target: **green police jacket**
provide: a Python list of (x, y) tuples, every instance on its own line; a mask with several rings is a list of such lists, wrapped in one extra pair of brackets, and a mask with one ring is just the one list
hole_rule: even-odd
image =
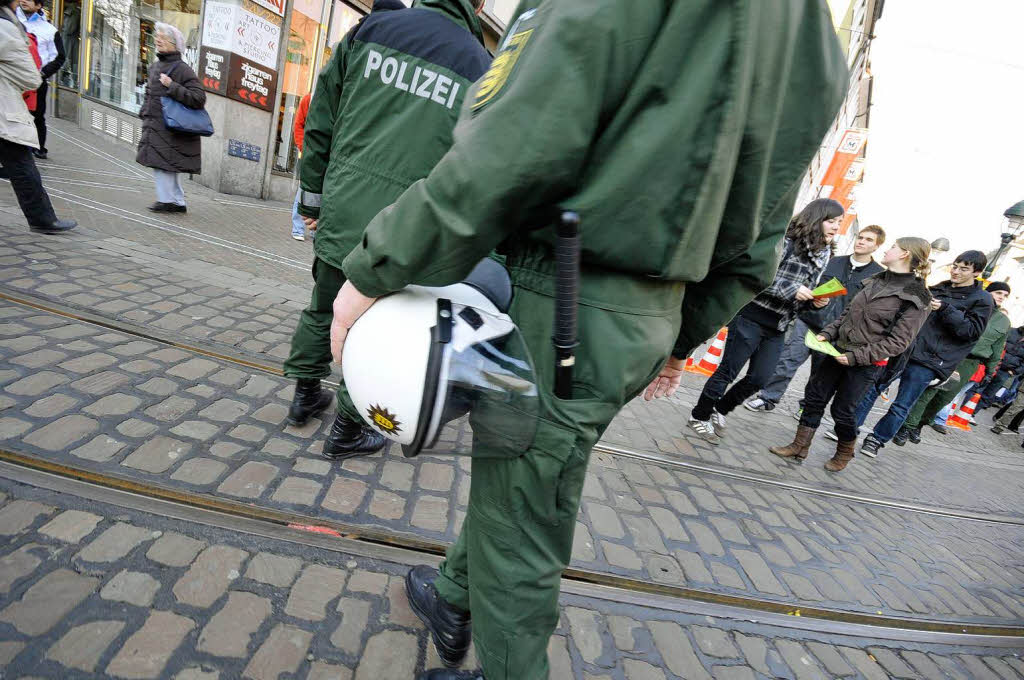
[(585, 2), (523, 0), (486, 75), (477, 83), (456, 127), (454, 145), (432, 172), (370, 222), (359, 245), (344, 259), (344, 272), (363, 294), (377, 296), (410, 284), (442, 285), (457, 281), (500, 242), (509, 250), (549, 248), (554, 234), (548, 227), (555, 206), (577, 210), (582, 216), (582, 266), (686, 284), (678, 348), (694, 348), (772, 281), (800, 181), (843, 99), (849, 74), (824, 0), (589, 0)]
[(372, 12), (337, 45), (331, 59), (319, 77), (306, 120), (301, 175), (300, 215), (319, 218), (314, 248), (317, 256), (339, 269), (344, 257), (357, 243), (366, 224), (416, 180), (425, 177), (452, 144), (452, 132), (462, 103), (473, 82), (484, 73), (491, 59), (483, 44), (481, 27), (470, 0), (419, 0), (414, 8)]
[[(1007, 315), (997, 308), (990, 318), (982, 335), (971, 351), (970, 357), (980, 360), (986, 369), (986, 373), (990, 374), (995, 371), (996, 366), (1000, 363), (1010, 329), (1011, 323)], [(965, 380), (970, 376), (964, 376)]]

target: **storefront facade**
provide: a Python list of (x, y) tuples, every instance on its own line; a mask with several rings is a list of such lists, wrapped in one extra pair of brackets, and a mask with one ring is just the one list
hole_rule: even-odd
[[(183, 59), (194, 69), (208, 93), (207, 107), (217, 134), (203, 140), (203, 172), (193, 179), (222, 193), (288, 201), (295, 193), (297, 152), (293, 137), (294, 118), (300, 99), (314, 88), (317, 74), (330, 57), (333, 46), (368, 12), (373, 0), (57, 0), (47, 14), (61, 32), (68, 61), (54, 79), (52, 111), (60, 117), (134, 147), (142, 131), (137, 114), (143, 100), (149, 65), (156, 59), (154, 29), (156, 22), (172, 23), (185, 35), (187, 47)], [(489, 48), (493, 48), (506, 18), (514, 8), (515, 0), (487, 0), (483, 20)]]

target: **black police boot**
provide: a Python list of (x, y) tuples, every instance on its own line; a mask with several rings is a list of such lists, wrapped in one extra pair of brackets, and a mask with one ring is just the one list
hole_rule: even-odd
[[(412, 567), (407, 574), (405, 581), (408, 599), (413, 610), (429, 630), (442, 663), (450, 669), (460, 664), (467, 652), (471, 641), (471, 620), (470, 613), (447, 603), (437, 592), (434, 582), (439, 574), (438, 570), (424, 565)], [(421, 677), (433, 680), (454, 680), (464, 678), (476, 678), (478, 675), (444, 675), (456, 671), (430, 671), (441, 675), (425, 675)]]
[(386, 443), (386, 438), (382, 435), (357, 422), (352, 421), (339, 413), (332, 426), (330, 434), (324, 444), (322, 455), (331, 460), (340, 460), (355, 456), (373, 453), (383, 448)]
[(333, 396), (330, 392), (322, 389), (320, 379), (310, 379), (298, 378), (296, 384), (294, 395), (286, 421), (293, 426), (302, 426), (311, 418), (319, 414), (331, 404)]
[(921, 444), (921, 427), (916, 428), (909, 428), (909, 441), (914, 444)]
[(892, 443), (898, 446), (904, 446), (910, 437), (910, 431), (908, 427), (902, 426), (894, 436), (892, 440)]
[(435, 669), (425, 671), (419, 675), (417, 680), (486, 680), (481, 670), (473, 671), (464, 671), (449, 669)]

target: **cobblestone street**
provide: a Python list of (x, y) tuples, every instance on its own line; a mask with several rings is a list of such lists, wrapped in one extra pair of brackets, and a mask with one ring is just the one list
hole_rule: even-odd
[[(189, 216), (157, 218), (139, 213), (151, 200), (151, 185), (123, 148), (57, 121), (61, 161), (40, 165), (58, 211), (73, 215), (83, 226), (62, 237), (29, 234), (7, 183), (0, 184), (0, 451), (64, 469), (261, 509), (444, 545), (455, 540), (467, 510), (470, 458), (434, 453), (406, 459), (396, 447), (337, 465), (319, 456), (333, 412), (300, 428), (285, 426), (292, 382), (244, 362), (279, 368), (310, 289), (311, 246), (288, 237), (288, 205), (230, 198), (188, 183)], [(777, 605), (794, 614), (805, 607), (906, 620), (1006, 627), (1019, 636), (1024, 620), (1024, 454), (1018, 437), (993, 435), (988, 410), (973, 430), (942, 436), (926, 428), (921, 445), (887, 446), (875, 460), (858, 456), (841, 475), (822, 469), (833, 447), (820, 430), (807, 462), (798, 466), (769, 455), (766, 446), (790, 441), (806, 366), (775, 412), (735, 411), (723, 444), (714, 448), (692, 435), (685, 423), (703, 381), (688, 373), (677, 396), (651, 403), (635, 400), (617, 417), (592, 456), (577, 524), (572, 567), (591, 573)], [(406, 564), (188, 522), (19, 483), (0, 470), (0, 678), (279, 678), (405, 680), (436, 664), (436, 652), (403, 595)], [(561, 624), (549, 647), (553, 679), (614, 680), (864, 677), (869, 678), (1024, 678), (1021, 649), (890, 639), (882, 627), (841, 634), (759, 623), (757, 613), (734, 618), (598, 599), (563, 591)], [(465, 452), (472, 434), (463, 420), (442, 432), (441, 449)]]

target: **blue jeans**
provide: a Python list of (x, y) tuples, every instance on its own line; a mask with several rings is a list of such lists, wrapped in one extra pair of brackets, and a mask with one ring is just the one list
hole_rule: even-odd
[(873, 431), (874, 437), (882, 443), (888, 443), (905, 422), (912, 408), (928, 387), (931, 381), (939, 377), (932, 369), (920, 364), (910, 362), (900, 376), (899, 390), (888, 411), (876, 424)]
[(292, 236), (305, 236), (305, 224), (298, 212), (298, 208), (301, 188), (296, 194), (293, 204), (292, 217)]

